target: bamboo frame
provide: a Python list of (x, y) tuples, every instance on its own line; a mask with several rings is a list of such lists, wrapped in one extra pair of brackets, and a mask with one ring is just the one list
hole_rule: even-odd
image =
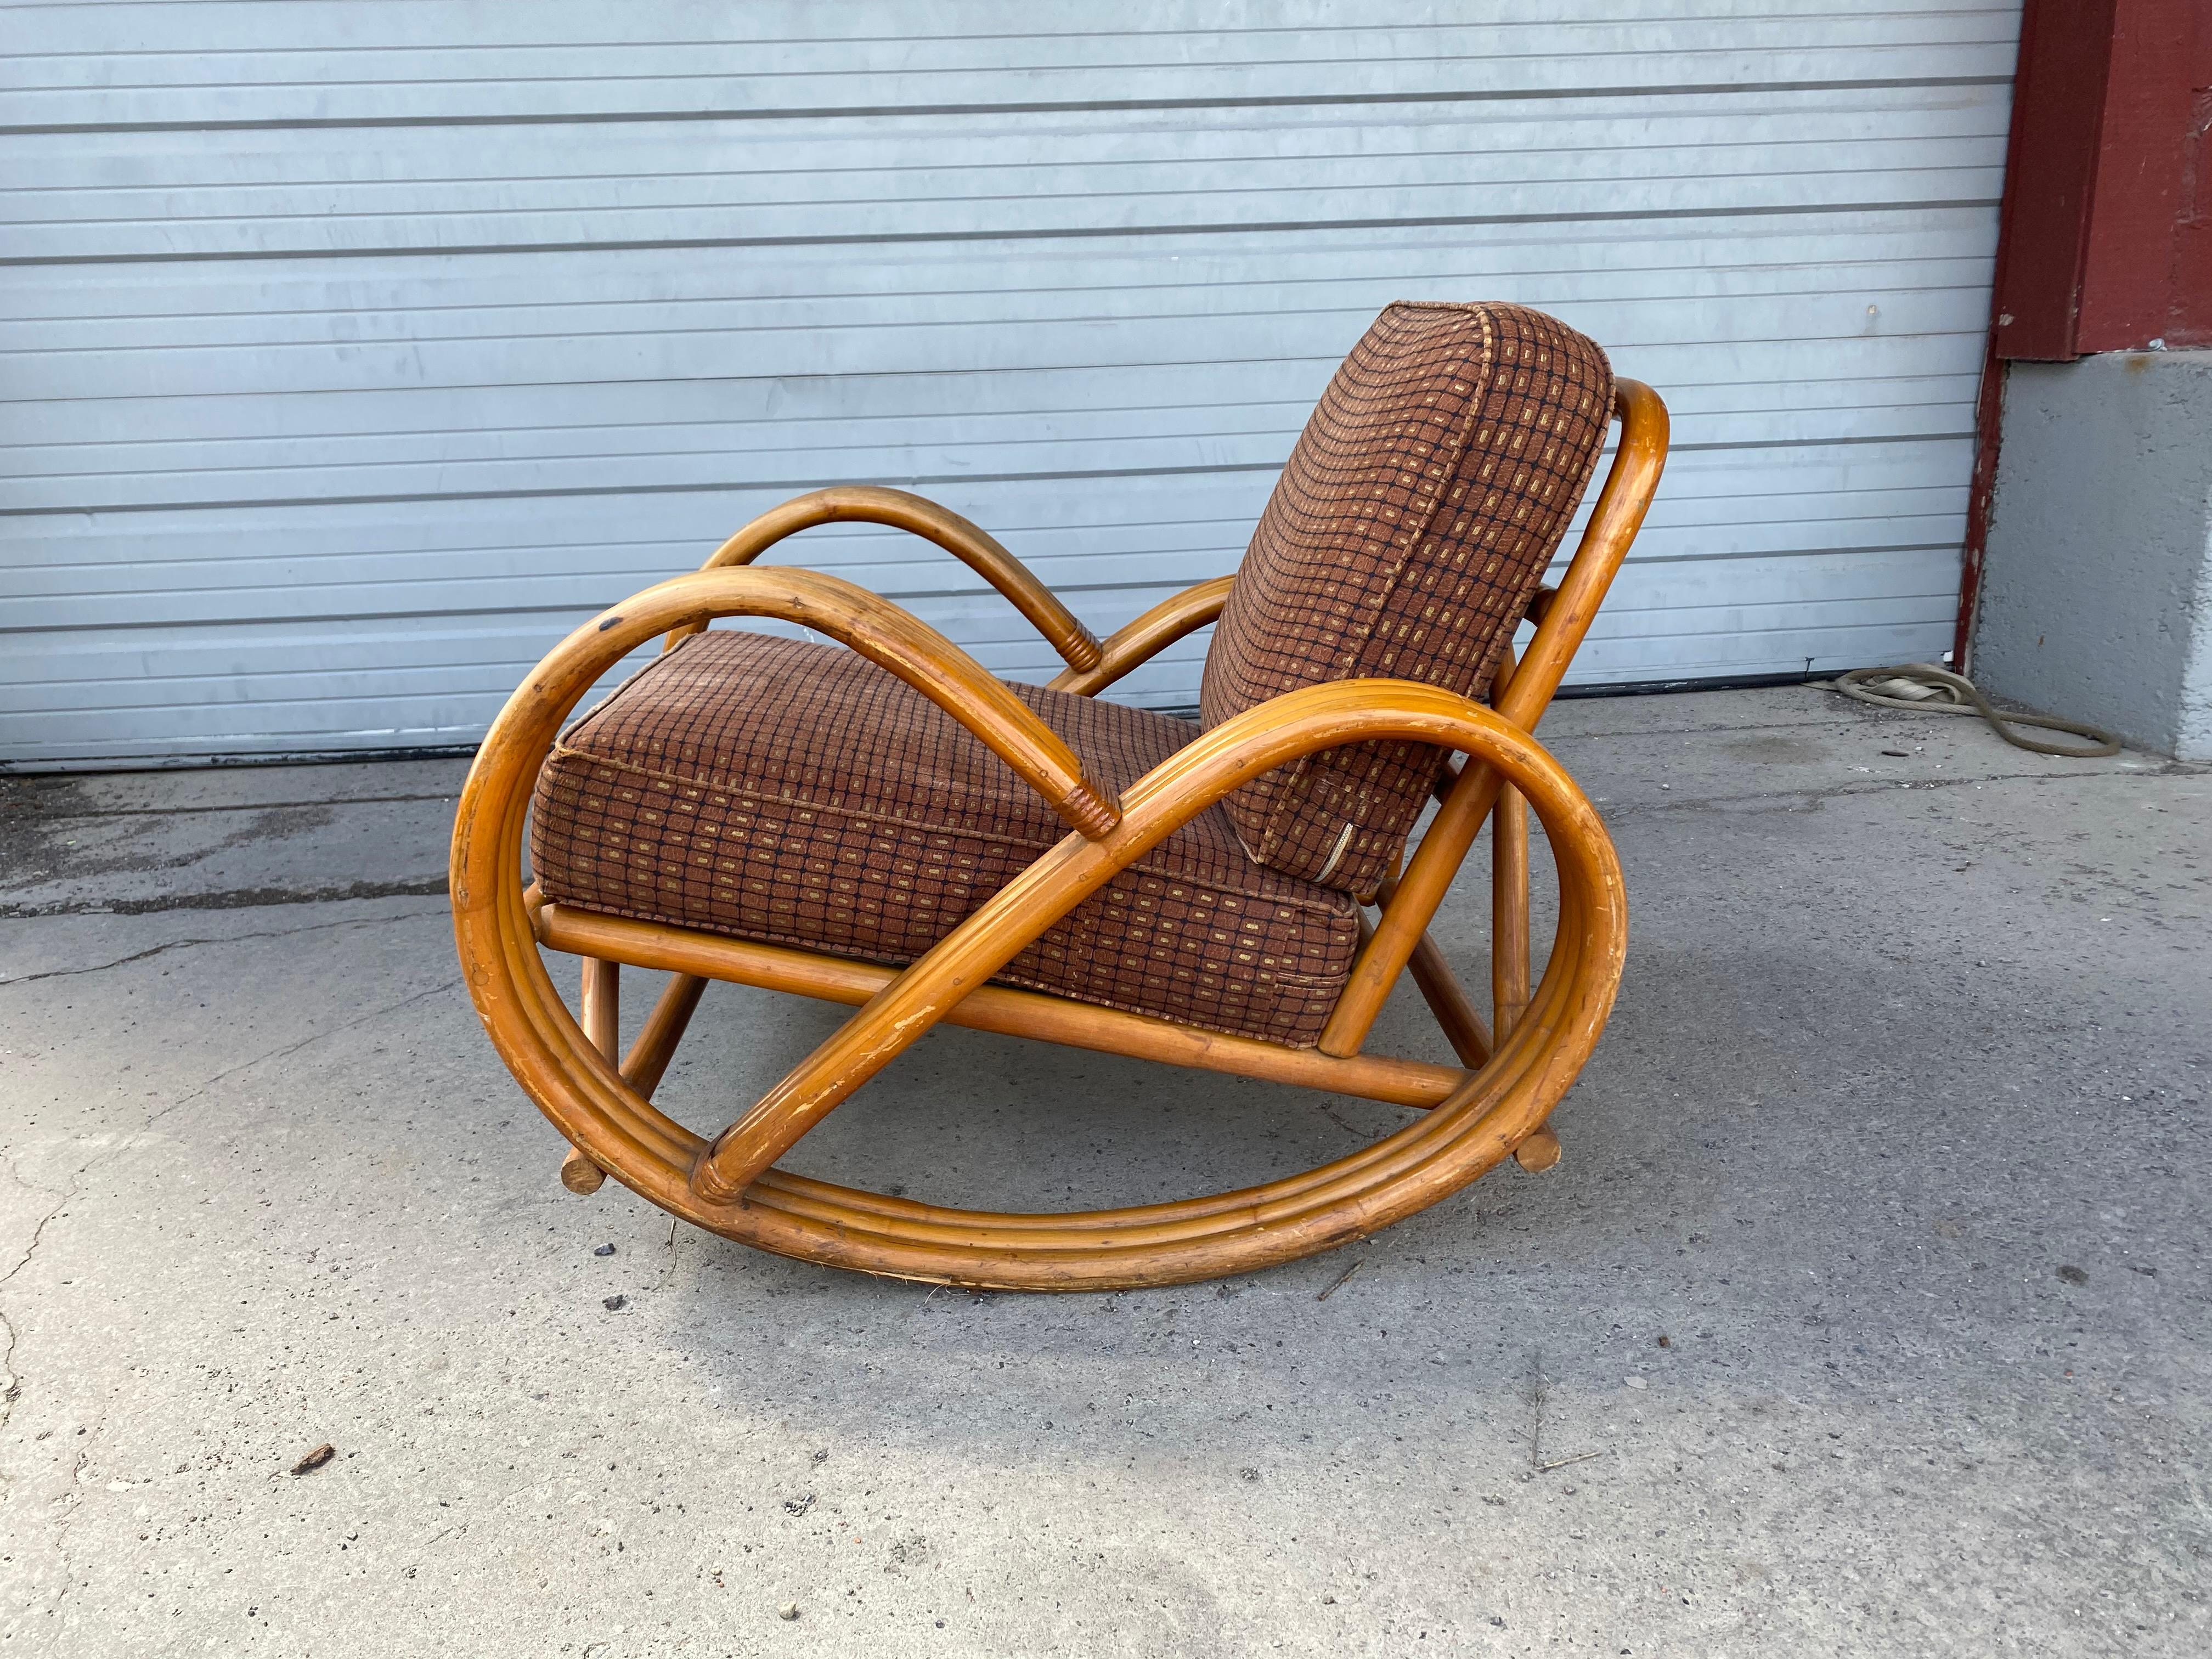
[(1073, 666), (1048, 683), (1049, 689), (1087, 696), (1095, 695), (1150, 659), (1168, 645), (1218, 620), (1235, 578), (1225, 576), (1200, 582), (1160, 603), (1110, 636), (1102, 646), (1100, 661), (1086, 669)]
[[(778, 542), (802, 530), (830, 522), (870, 522), (902, 529), (930, 541), (962, 560), (1011, 601), (1076, 672), (1094, 668), (1102, 661), (1102, 644), (1090, 630), (1002, 544), (969, 520), (927, 499), (905, 491), (874, 486), (839, 486), (803, 494), (763, 514), (722, 544), (701, 568), (707, 570), (747, 566)], [(704, 621), (672, 630), (666, 640), (667, 649), (705, 626)]]
[[(1506, 786), (1499, 790), (1492, 815), (1492, 979), (1494, 1030), (1502, 1038), (1519, 1019), (1528, 1000), (1529, 947), (1529, 854), (1527, 805), (1518, 792)], [(1518, 663), (1509, 641), (1492, 684), (1493, 706), (1510, 687)]]
[[(1441, 1199), (1515, 1152), (1531, 1168), (1557, 1160), (1548, 1116), (1591, 1051), (1611, 1009), (1626, 949), (1626, 903), (1618, 859), (1589, 801), (1531, 735), (1641, 521), (1666, 454), (1665, 409), (1648, 387), (1619, 382), (1621, 445), (1566, 576), (1544, 605), (1528, 653), (1503, 674), (1494, 710), (1429, 685), (1392, 680), (1340, 681), (1284, 694), (1206, 732), (1115, 799), (1090, 782), (1059, 738), (961, 650), (896, 607), (835, 577), (750, 562), (797, 529), (846, 518), (897, 525), (953, 551), (1013, 601), (1070, 664), (1058, 688), (1092, 695), (1220, 613), (1231, 579), (1198, 584), (1099, 642), (998, 544), (960, 517), (901, 491), (836, 489), (788, 501), (729, 539), (701, 571), (650, 588), (576, 630), (510, 699), (478, 753), (456, 818), (452, 879), (456, 939), (471, 994), (495, 1048), (573, 1148), (562, 1179), (608, 1173), (678, 1217), (769, 1250), (891, 1276), (1006, 1288), (1104, 1288), (1180, 1282), (1278, 1263), (1368, 1234)], [(658, 633), (674, 643), (719, 616), (775, 616), (831, 635), (898, 675), (968, 726), (1070, 823), (1073, 832), (903, 970), (542, 902), (520, 876), (525, 823), (538, 770), (568, 712), (604, 672)], [(1318, 1048), (1299, 1050), (989, 983), (1008, 961), (1104, 882), (1230, 791), (1302, 755), (1370, 738), (1407, 739), (1466, 754), (1433, 822), (1385, 899)], [(799, 1177), (775, 1164), (809, 1128), (939, 1021), (1347, 1093), (1423, 1110), (1423, 1116), (1368, 1146), (1306, 1174), (1208, 1198), (1115, 1210), (1037, 1215), (955, 1211)], [(708, 979), (724, 979), (860, 1005), (856, 1013), (738, 1120), (708, 1139), (669, 1117), (651, 1101)], [(1492, 1033), (1425, 931), (1464, 855), (1498, 800)], [(1457, 1068), (1361, 1053), (1383, 998), (1408, 968), (1461, 1062)], [(1509, 817), (1529, 810), (1545, 828), (1559, 879), (1559, 926), (1540, 981), (1528, 988), (1525, 826), (1515, 855)], [(675, 975), (627, 1058), (614, 1062), (620, 963)], [(550, 947), (586, 957), (582, 1024), (556, 994), (540, 952)]]
[[(1465, 1078), (1461, 1069), (1427, 1062), (1366, 1055), (1346, 1062), (1296, 1048), (988, 982), (945, 1011), (943, 1023), (1214, 1072), (1330, 1090), (1422, 1110), (1441, 1103)], [(537, 939), (549, 949), (674, 973), (684, 980), (721, 980), (859, 1006), (899, 976), (896, 968), (553, 904), (530, 908)], [(647, 1078), (634, 1062), (647, 1037), (642, 1035), (622, 1068), (625, 1080), (649, 1098), (659, 1073)]]

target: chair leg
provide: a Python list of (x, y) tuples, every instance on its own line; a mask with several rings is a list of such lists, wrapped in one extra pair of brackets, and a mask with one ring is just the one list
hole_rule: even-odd
[(698, 975), (676, 973), (672, 977), (621, 1066), (623, 1077), (640, 1095), (650, 1100), (662, 1079), (708, 981)]
[(619, 1064), (619, 1012), (620, 964), (617, 962), (586, 957), (582, 962), (582, 988), (580, 1024), (588, 1039), (611, 1063)]
[[(581, 1007), (580, 1023), (589, 1041), (611, 1062), (617, 1060), (619, 1040), (619, 963), (586, 957), (582, 965)], [(596, 1191), (605, 1181), (605, 1171), (573, 1146), (568, 1149), (560, 1169), (560, 1180), (568, 1190), (586, 1196)]]
[(1492, 975), (1495, 1038), (1501, 1044), (1524, 1015), (1529, 997), (1529, 855), (1527, 801), (1518, 792), (1508, 787), (1500, 790), (1492, 818), (1493, 837)]
[[(1492, 986), (1494, 1019), (1498, 1041), (1501, 1043), (1525, 1014), (1529, 999), (1529, 853), (1527, 801), (1516, 790), (1502, 788), (1492, 819), (1494, 841), (1492, 880)], [(1563, 1150), (1557, 1133), (1546, 1123), (1523, 1139), (1513, 1155), (1522, 1170), (1539, 1174), (1558, 1164)]]
[(581, 1195), (588, 1195), (597, 1191), (605, 1181), (605, 1171), (580, 1152), (571, 1146), (567, 1151), (560, 1167), (560, 1180), (566, 1189)]
[(1524, 1138), (1514, 1153), (1516, 1160), (1522, 1169), (1532, 1173), (1540, 1173), (1552, 1168), (1559, 1163), (1562, 1155), (1561, 1142), (1547, 1122)]

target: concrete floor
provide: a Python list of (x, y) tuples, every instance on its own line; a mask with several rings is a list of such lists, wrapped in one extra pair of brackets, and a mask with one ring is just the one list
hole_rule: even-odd
[[(2137, 757), (2070, 763), (2010, 750), (1975, 722), (1881, 714), (1801, 689), (1564, 704), (1546, 734), (1608, 812), (1636, 915), (1628, 977), (1607, 1038), (1559, 1115), (1567, 1159), (1540, 1178), (1509, 1169), (1368, 1243), (1246, 1279), (1135, 1295), (980, 1297), (813, 1269), (685, 1231), (613, 1185), (584, 1200), (556, 1185), (557, 1141), (495, 1060), (459, 987), (441, 895), (456, 763), (0, 781), (7, 924), (0, 929), (0, 1297), (9, 1386), (0, 1438), (0, 1653), (362, 1655), (2198, 1654), (2212, 1651), (2206, 1071), (2212, 1056), (2212, 776)], [(949, 1031), (933, 1036), (809, 1140), (802, 1165), (955, 1200), (1053, 1206), (1208, 1190), (1324, 1159), (1399, 1121), (1389, 1109)], [(720, 988), (663, 1096), (696, 1125), (722, 1122), (842, 1016)], [(1486, 948), (1479, 873), (1441, 939), (1471, 969)], [(1377, 1041), (1413, 1053), (1437, 1047), (1401, 998)], [(321, 1442), (337, 1455), (312, 1474), (288, 1471)]]

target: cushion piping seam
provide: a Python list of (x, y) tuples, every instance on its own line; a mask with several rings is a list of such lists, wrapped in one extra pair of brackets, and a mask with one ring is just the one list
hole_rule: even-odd
[[(1449, 465), (1454, 476), (1471, 442), (1496, 374), (1497, 325), (1491, 304), (1483, 303), (1462, 307), (1440, 303), (1432, 308), (1461, 311), (1480, 320), (1483, 377), (1479, 390), (1468, 402), (1468, 416), (1455, 435)], [(1443, 505), (1446, 492), (1439, 490), (1416, 532), (1406, 543), (1370, 609), (1358, 639), (1344, 648), (1334, 679), (1338, 683), (1354, 677), (1350, 672), (1373, 636), (1373, 625), (1395, 595), (1414, 549), (1426, 538)], [(1315, 755), (1303, 756), (1276, 792), (1262, 839), (1263, 857), (1277, 856), (1288, 836), (1289, 823), (1301, 816), (1297, 805), (1309, 780)], [(1388, 309), (1414, 308), (1414, 302), (1394, 301)]]
[[(1006, 983), (1070, 1002), (1104, 1006), (1170, 1024), (1235, 1036), (1253, 1036), (1251, 1030), (1176, 1018), (1130, 1003), (1109, 999), (1070, 996), (1066, 991), (1021, 975), (1010, 974), (1004, 968), (992, 976), (992, 982)], [(694, 931), (805, 950), (814, 953), (885, 966), (905, 967), (916, 959), (857, 952), (842, 953), (824, 950), (818, 943), (802, 940), (797, 935), (776, 933), (769, 929), (757, 934), (680, 924)], [(1320, 991), (1333, 985), (1340, 996), (1354, 963), (1347, 961), (1343, 975), (1326, 979), (1307, 975), (1278, 974), (1275, 981)], [(566, 901), (593, 913), (618, 915), (635, 920), (659, 921), (664, 919), (635, 908)], [(1318, 1045), (1318, 1033), (1311, 1042), (1274, 1042), (1277, 1047), (1310, 1048)], [(1261, 1036), (1254, 1040), (1274, 1042)], [(565, 902), (553, 896), (553, 902)]]
[[(956, 836), (1011, 848), (1027, 849), (1032, 843), (999, 832), (957, 829), (922, 823), (890, 813), (864, 811), (846, 805), (831, 806), (802, 797), (769, 796), (726, 784), (711, 784), (629, 763), (615, 761), (571, 747), (564, 741), (557, 744), (549, 757), (548, 766), (565, 757), (638, 776), (683, 786), (709, 788), (758, 806), (795, 805), (819, 813), (831, 813), (857, 821), (890, 823), (925, 834)], [(1223, 884), (1214, 880), (1166, 872), (1150, 864), (1148, 854), (1124, 868), (1243, 900), (1281, 903), (1324, 916), (1339, 916), (1345, 913), (1334, 906), (1322, 906), (1308, 894), (1279, 898)], [(1271, 869), (1265, 873), (1279, 882), (1301, 879)], [(1049, 849), (1049, 845), (1030, 860), (1032, 864)], [(1336, 888), (1321, 890), (1337, 894)]]

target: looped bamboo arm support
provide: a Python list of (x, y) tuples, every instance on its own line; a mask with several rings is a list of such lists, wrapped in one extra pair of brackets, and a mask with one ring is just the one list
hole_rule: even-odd
[[(1102, 660), (1102, 646), (1093, 633), (1007, 549), (972, 521), (921, 495), (884, 487), (847, 485), (816, 490), (791, 499), (760, 515), (726, 541), (701, 567), (704, 570), (746, 566), (778, 542), (809, 527), (832, 522), (869, 522), (896, 527), (927, 539), (967, 564), (1013, 605), (1075, 672), (1093, 668)], [(703, 623), (672, 629), (665, 644), (669, 648), (704, 626)]]
[[(464, 792), (455, 830), (452, 888), (457, 943), (472, 999), (493, 1042), (524, 1088), (581, 1155), (679, 1218), (763, 1249), (867, 1271), (939, 1281), (1046, 1289), (1181, 1282), (1290, 1260), (1380, 1230), (1478, 1177), (1538, 1129), (1589, 1055), (1610, 1011), (1626, 949), (1626, 905), (1618, 860), (1593, 808), (1560, 768), (1528, 735), (1465, 699), (1409, 682), (1348, 682), (1304, 689), (1246, 712), (1175, 755), (1133, 787), (1121, 825), (1100, 842), (1069, 836), (872, 1000), (842, 1032), (786, 1080), (847, 1094), (821, 1060), (834, 1045), (870, 1074), (1049, 923), (1187, 818), (1246, 781), (1302, 754), (1374, 737), (1398, 737), (1472, 752), (1527, 793), (1553, 842), (1561, 884), (1558, 943), (1525, 1018), (1495, 1054), (1420, 1121), (1350, 1156), (1297, 1176), (1213, 1197), (1129, 1209), (1056, 1215), (1008, 1215), (945, 1209), (767, 1170), (734, 1200), (717, 1202), (693, 1187), (708, 1145), (653, 1106), (586, 1037), (545, 972), (520, 872), (526, 817), (538, 770), (566, 713), (611, 664), (700, 600), (696, 593), (629, 605), (557, 647), (495, 722)], [(714, 572), (679, 583), (719, 582), (769, 573)]]
[[(1526, 732), (1533, 732), (1554, 694), (1644, 519), (1665, 465), (1670, 424), (1659, 394), (1640, 381), (1621, 379), (1615, 382), (1615, 408), (1623, 426), (1618, 450), (1573, 558), (1497, 705), (1498, 716)], [(1468, 764), (1453, 782), (1352, 974), (1319, 1042), (1323, 1053), (1341, 1057), (1357, 1054), (1491, 809), (1498, 793), (1498, 776), (1481, 765)]]
[[(596, 677), (656, 632), (702, 628), (715, 616), (770, 616), (833, 637), (893, 673), (945, 709), (1000, 757), (1080, 833), (1094, 839), (1109, 831), (1121, 816), (1110, 793), (1088, 781), (1073, 750), (1003, 684), (948, 639), (889, 601), (837, 576), (788, 567), (703, 569), (650, 587), (578, 629), (550, 655), (500, 716), (504, 722), (526, 698), (537, 720), (554, 695), (549, 689), (592, 662)], [(551, 718), (556, 722), (582, 693), (579, 690)]]
[(1154, 606), (1109, 636), (1103, 644), (1103, 659), (1091, 668), (1065, 671), (1048, 684), (1049, 689), (1091, 696), (1149, 660), (1169, 645), (1216, 621), (1226, 603), (1234, 579), (1232, 574), (1198, 583)]
[[(586, 1036), (547, 981), (530, 922), (535, 898), (519, 880), (525, 823), (537, 776), (568, 713), (601, 676), (653, 635), (731, 615), (769, 616), (808, 627), (837, 639), (921, 691), (975, 733), (1085, 836), (1105, 835), (1120, 819), (1118, 805), (1084, 780), (1078, 757), (1028, 708), (964, 652), (896, 606), (839, 577), (800, 569), (738, 568), (703, 570), (657, 585), (581, 625), (552, 650), (511, 697), (489, 732), (461, 796), (450, 860), (450, 890), (460, 952), (481, 1018), (525, 1089), (561, 1125), (540, 1090), (556, 1077), (594, 1087), (601, 1133), (587, 1143), (562, 1126), (577, 1158), (602, 1170), (623, 1167), (623, 1158), (693, 1157), (698, 1138), (660, 1113), (615, 1068), (611, 961), (587, 969)], [(535, 1041), (512, 1048), (516, 1009), (538, 1007)]]

